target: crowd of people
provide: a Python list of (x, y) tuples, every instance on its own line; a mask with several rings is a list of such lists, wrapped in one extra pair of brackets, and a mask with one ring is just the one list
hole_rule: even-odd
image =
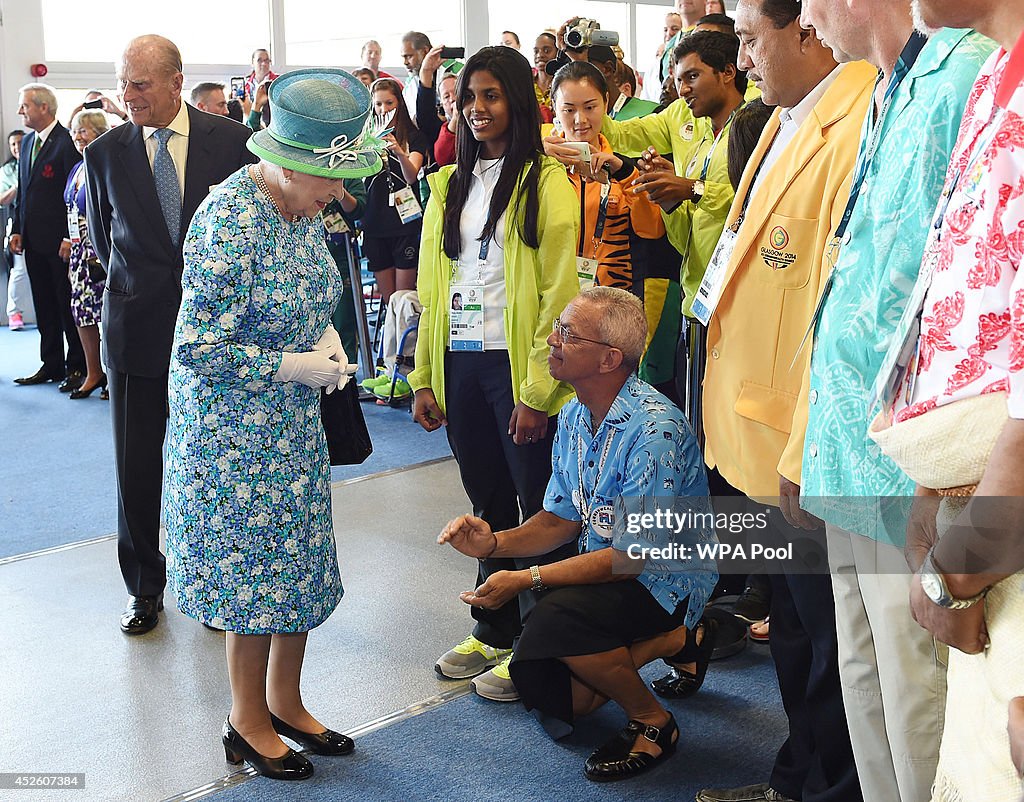
[[(384, 303), (415, 290), (420, 310), (413, 370), (407, 378), (416, 424), (446, 434), (473, 512), (454, 517), (437, 539), (478, 560), (474, 590), (461, 594), (475, 623), (468, 637), (439, 656), (434, 670), (497, 702), (522, 702), (554, 739), (571, 735), (576, 719), (613, 700), (628, 721), (583, 767), (592, 781), (624, 780), (670, 759), (685, 728), (659, 699), (691, 698), (701, 687), (719, 632), (707, 604), (737, 582), (705, 549), (731, 533), (699, 522), (671, 531), (633, 510), (735, 507), (765, 524), (757, 537), (810, 548), (781, 568), (756, 565), (735, 613), (771, 625), (767, 635), (789, 728), (770, 775), (746, 787), (702, 789), (697, 802), (1019, 802), (1024, 794), (1024, 551), (1022, 547), (1024, 308), (1024, 10), (995, 0), (739, 0), (733, 19), (720, 2), (676, 1), (649, 69), (638, 75), (614, 45), (577, 42), (579, 16), (536, 36), (530, 63), (515, 32), (461, 59), (414, 30), (401, 39), (405, 81), (381, 71), (381, 45), (367, 41), (360, 66), (274, 73), (269, 51), (257, 48), (241, 86), (199, 83), (185, 104), (180, 51), (155, 34), (130, 41), (118, 66), (119, 102), (93, 92), (64, 129), (51, 88), (30, 83), (18, 99), (27, 135), (10, 135), (12, 158), (0, 172), (0, 204), (12, 205), (9, 319), (19, 328), (27, 274), (41, 337), (41, 368), (18, 384), (56, 382), (75, 399), (110, 391), (117, 471), (118, 555), (129, 599), (120, 629), (135, 636), (157, 627), (166, 583), (183, 612), (225, 635), (232, 703), (222, 736), (226, 756), (274, 779), (305, 779), (314, 769), (282, 736), (318, 755), (347, 755), (356, 745), (308, 712), (298, 690), (307, 637), (342, 600), (319, 398), (349, 382), (355, 333), (341, 233), (356, 232)], [(662, 659), (669, 673), (648, 685), (638, 670)], [(161, 514), (167, 530), (167, 562), (159, 548)]]

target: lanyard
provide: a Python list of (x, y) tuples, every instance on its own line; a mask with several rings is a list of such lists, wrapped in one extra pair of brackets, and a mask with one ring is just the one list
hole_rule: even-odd
[[(493, 232), (491, 236), (480, 241), (477, 264), (478, 268), (478, 279), (482, 281), (482, 269), (488, 257), (491, 241), (493, 237)], [(451, 260), (451, 268), (450, 283), (455, 283), (459, 262), (456, 260)], [(497, 160), (495, 164), (484, 169), (478, 177), (483, 181), (482, 175), (497, 166), (504, 159), (504, 155)], [(493, 194), (493, 185), (485, 194), (485, 207), (489, 208), (491, 198)], [(487, 185), (484, 181), (484, 188), (487, 189)]]
[(738, 232), (740, 226), (744, 219), (759, 175), (782, 129), (782, 124), (780, 124), (772, 138), (759, 163), (758, 166), (753, 174), (744, 196), (739, 215), (730, 228), (734, 233)]
[(594, 237), (596, 241), (600, 242), (603, 237), (603, 233), (605, 228), (610, 194), (611, 182), (611, 178), (609, 174), (607, 183), (602, 183), (600, 191), (601, 197), (599, 207), (598, 215), (595, 227)]
[[(611, 178), (609, 174), (607, 183), (595, 182), (600, 185), (600, 199), (593, 237), (595, 259), (596, 258), (598, 245), (603, 241), (603, 233), (606, 226), (611, 184)], [(585, 257), (584, 250), (585, 225), (586, 215), (586, 204), (587, 182), (581, 175), (580, 182), (581, 229), (578, 250), (578, 256)]]
[(729, 128), (734, 117), (737, 112), (746, 105), (744, 101), (731, 113), (727, 121), (720, 131), (714, 137), (713, 142), (711, 147), (706, 155), (699, 177), (701, 181), (706, 180), (712, 158), (715, 151), (726, 130)]
[[(477, 275), (482, 284), (482, 270), (488, 256), (491, 242), (494, 235), (481, 241), (479, 247), (477, 264), (478, 270)], [(459, 266), (459, 260), (450, 260), (451, 264), (451, 273), (449, 283), (454, 285)], [(463, 276), (463, 282), (467, 278)]]
[[(585, 493), (584, 472), (584, 456), (590, 447), (584, 445), (584, 438), (578, 427), (586, 425), (581, 414), (577, 428), (578, 497), (581, 507), (583, 547), (580, 551), (586, 551), (590, 524), (591, 502), (593, 497), (588, 500)], [(610, 432), (605, 441), (593, 480), (590, 483), (594, 490), (595, 497), (600, 483), (600, 478), (610, 453), (614, 436)], [(585, 406), (582, 411), (587, 414)], [(595, 439), (598, 432), (594, 431)], [(602, 427), (598, 426), (598, 431)]]
[(928, 38), (916, 30), (911, 36), (901, 53), (884, 95), (881, 110), (871, 126), (874, 111), (872, 102), (865, 122), (872, 128), (869, 144), (861, 153), (858, 159), (847, 205), (834, 235), (834, 240), (842, 240), (848, 226), (868, 172), (877, 151), (885, 118), (896, 91), (916, 61)]

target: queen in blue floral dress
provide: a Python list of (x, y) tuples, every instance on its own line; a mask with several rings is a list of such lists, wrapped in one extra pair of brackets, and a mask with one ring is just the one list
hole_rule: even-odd
[(320, 218), (286, 222), (244, 168), (214, 190), (199, 208), (189, 228), (184, 247), (183, 296), (177, 323), (169, 379), (170, 416), (165, 504), (169, 582), (182, 612), (215, 627), (242, 634), (304, 632), (320, 625), (333, 611), (343, 595), (333, 533), (327, 448), (320, 418), (319, 392), (295, 381), (273, 382), (284, 352), (310, 352), (329, 324), (342, 290), (342, 281), (326, 247)]
[[(170, 418), (165, 489), (168, 583), (183, 613), (224, 631), (232, 707), (220, 734), (227, 762), (247, 761), (259, 775), (273, 779), (300, 780), (313, 776), (313, 763), (280, 740), (285, 736), (315, 755), (344, 755), (354, 751), (353, 739), (327, 728), (305, 708), (300, 688), (307, 633), (330, 617), (343, 595), (333, 532), (328, 451), (320, 413), (319, 392), (342, 388), (349, 379), (348, 358), (330, 319), (342, 293), (342, 281), (326, 244), (322, 211), (336, 201), (350, 214), (358, 203), (343, 184), (381, 170), (379, 150), (387, 145), (370, 117), (370, 95), (365, 86), (348, 71), (327, 68), (295, 71), (277, 77), (267, 90), (272, 124), (246, 141), (260, 161), (235, 173), (213, 190), (194, 215), (185, 238), (182, 294), (169, 371)], [(160, 185), (173, 189), (174, 176), (162, 167)], [(173, 210), (173, 195), (167, 192), (163, 208)]]

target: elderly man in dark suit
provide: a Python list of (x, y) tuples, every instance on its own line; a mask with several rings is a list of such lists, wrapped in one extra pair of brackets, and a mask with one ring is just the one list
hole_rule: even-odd
[[(22, 141), (18, 184), (10, 248), (14, 254), (24, 253), (40, 335), (40, 355), (43, 364), (35, 374), (14, 380), (19, 384), (28, 385), (59, 381), (61, 392), (71, 392), (81, 385), (85, 364), (84, 353), (71, 312), (71, 291), (67, 267), (59, 254), (60, 243), (68, 236), (68, 220), (63, 195), (70, 172), (80, 160), (68, 130), (56, 120), (57, 102), (52, 88), (44, 84), (28, 84), (20, 90), (19, 109), (24, 125), (32, 131)], [(63, 339), (67, 341), (66, 356)]]
[(109, 376), (118, 488), (118, 553), (121, 570), (130, 598), (119, 625), (126, 634), (145, 633), (157, 625), (165, 581), (165, 559), (158, 546), (163, 465), (162, 452), (167, 413), (167, 383), (173, 331), (181, 297), (182, 243), (191, 218), (211, 187), (256, 158), (244, 147), (250, 130), (228, 118), (199, 111), (182, 102), (182, 61), (176, 45), (161, 36), (149, 35), (131, 40), (123, 54), (117, 76), (130, 121), (87, 147), (88, 225), (97, 252), (108, 273), (103, 308), (104, 358)]

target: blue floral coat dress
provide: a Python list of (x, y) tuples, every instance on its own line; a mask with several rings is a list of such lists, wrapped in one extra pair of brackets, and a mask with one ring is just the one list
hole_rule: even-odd
[(297, 382), (273, 383), (283, 351), (311, 351), (326, 328), (342, 291), (341, 277), (328, 252), (320, 219), (287, 223), (243, 168), (214, 190), (199, 208), (185, 238), (181, 305), (176, 327), (169, 377), (170, 414), (165, 501), (169, 584), (183, 613), (213, 626), (236, 633), (259, 634), (308, 631), (328, 619), (343, 595), (333, 532), (328, 454), (320, 417), (319, 392)]

